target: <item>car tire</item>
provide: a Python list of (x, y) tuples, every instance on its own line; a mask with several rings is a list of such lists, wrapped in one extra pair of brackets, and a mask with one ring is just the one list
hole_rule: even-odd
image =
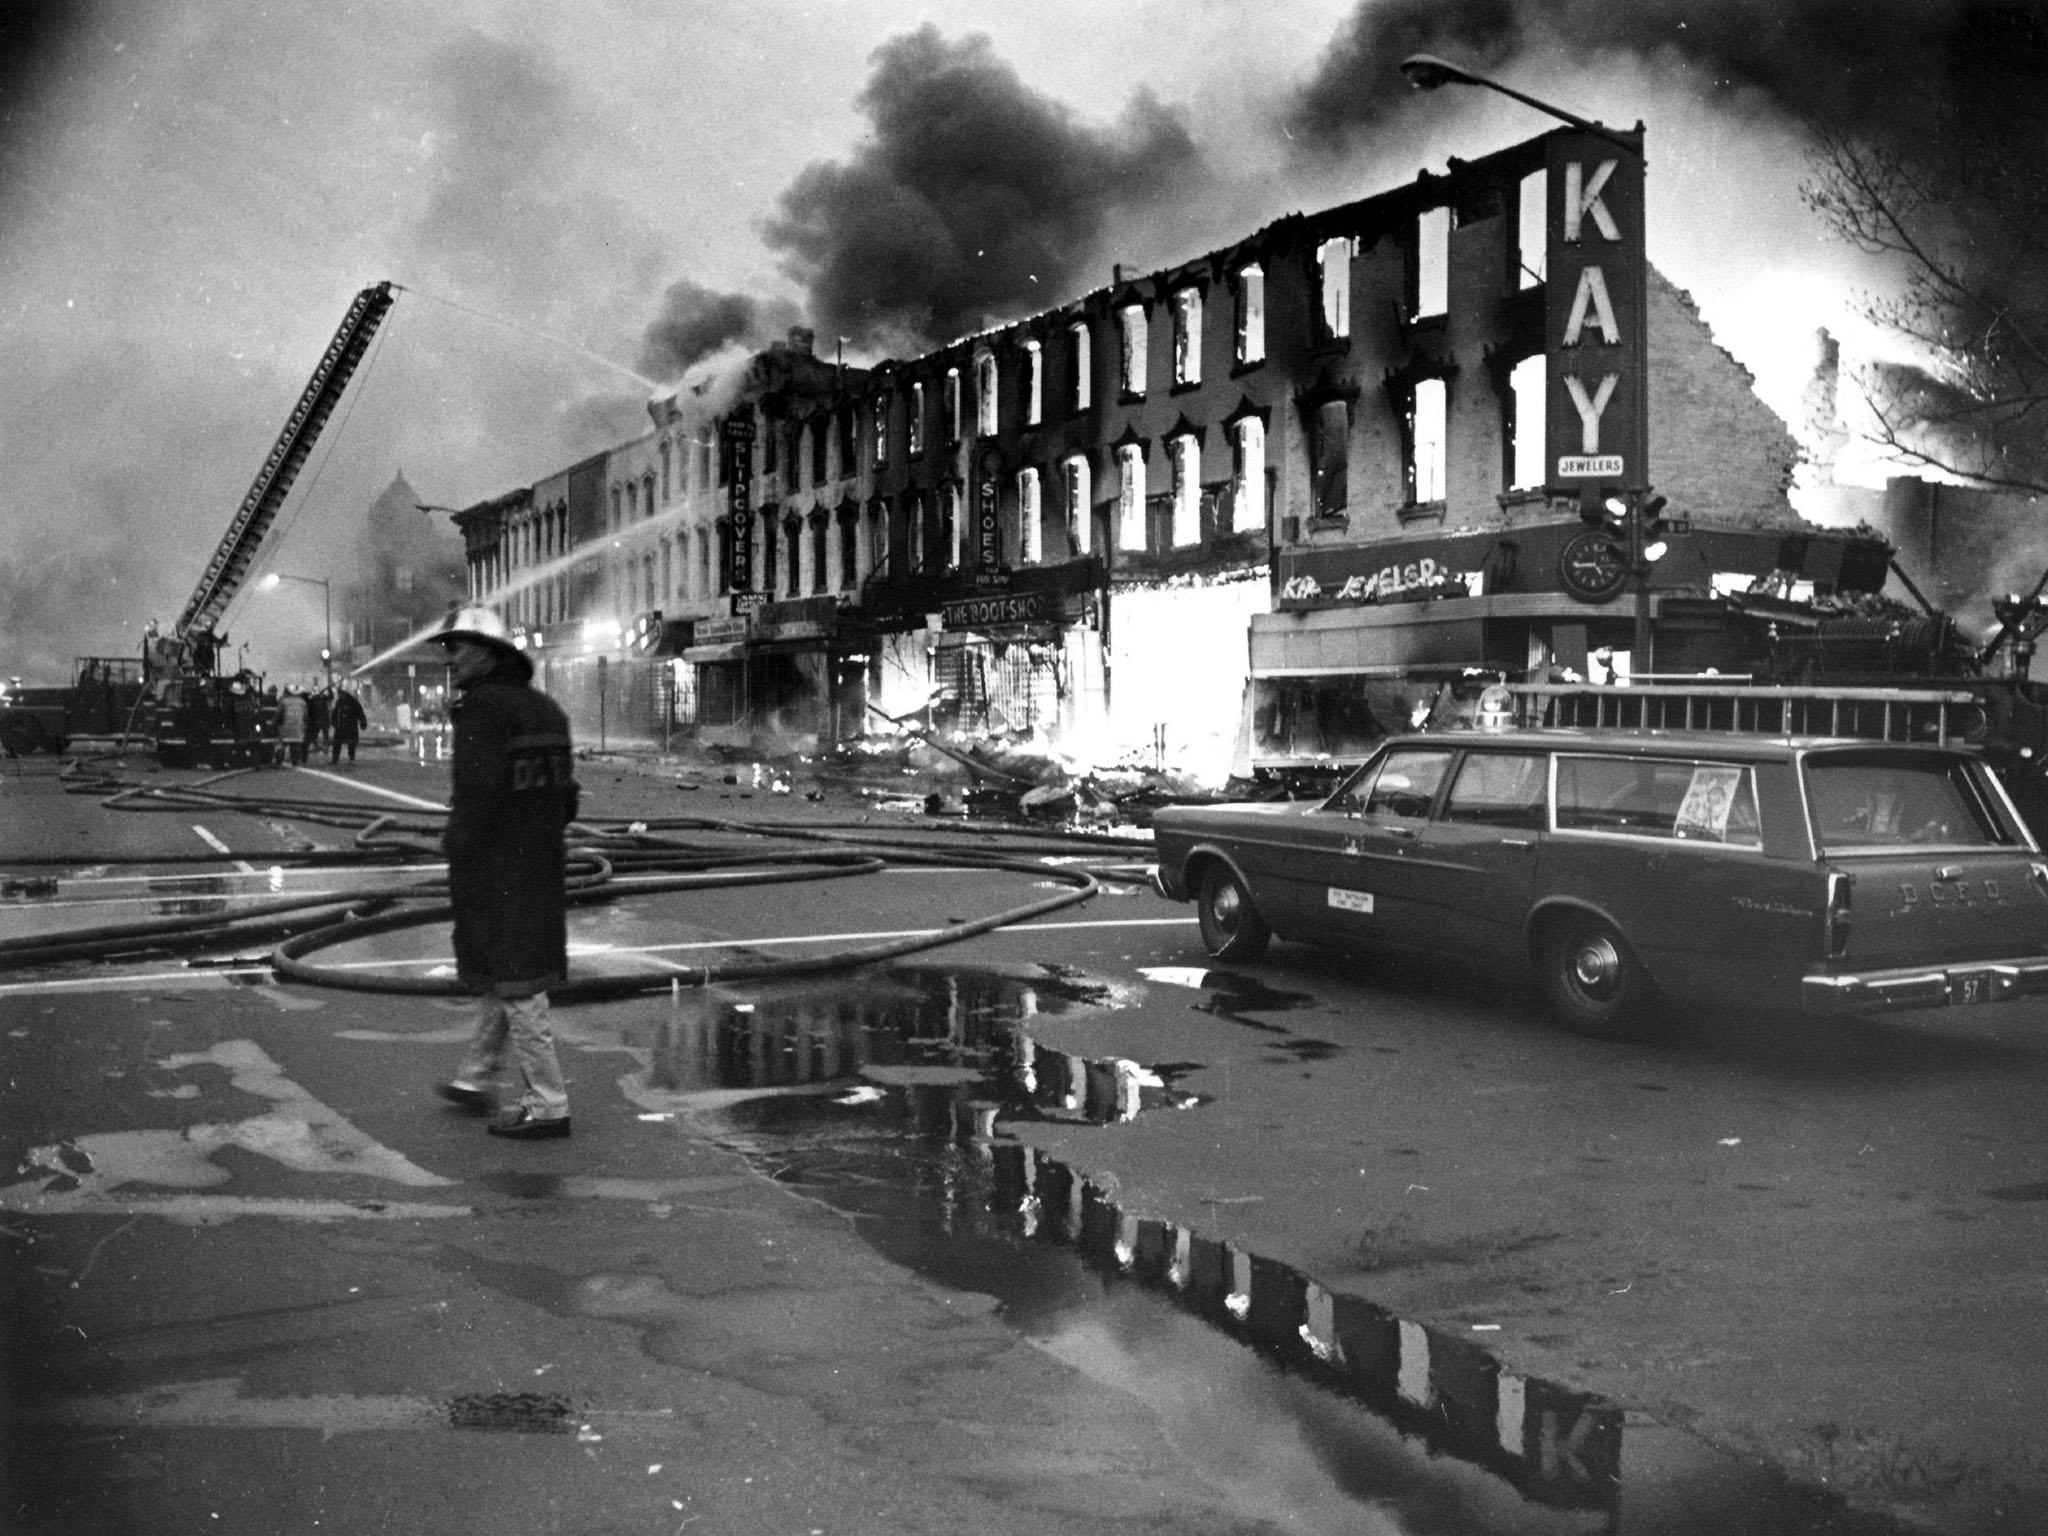
[(32, 718), (19, 718), (0, 723), (0, 745), (9, 757), (28, 757), (39, 751), (43, 744), (43, 731), (39, 722)]
[(1272, 935), (1270, 929), (1237, 875), (1226, 864), (1212, 863), (1203, 874), (1197, 899), (1197, 914), (1204, 945), (1215, 958), (1228, 961), (1252, 961), (1264, 954)]
[(1621, 1040), (1640, 1034), (1656, 989), (1623, 937), (1609, 923), (1591, 914), (1575, 913), (1551, 918), (1542, 931), (1537, 948), (1538, 984), (1552, 1018), (1566, 1030), (1600, 1039)]

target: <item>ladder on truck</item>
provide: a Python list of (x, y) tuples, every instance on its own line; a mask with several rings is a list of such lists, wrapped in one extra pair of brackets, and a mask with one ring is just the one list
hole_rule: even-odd
[(1962, 689), (1774, 687), (1723, 683), (1711, 684), (1658, 684), (1615, 686), (1579, 684), (1510, 684), (1518, 726), (1752, 733), (1952, 744), (1981, 734), (1985, 720), (1984, 703), (1976, 693)]
[(393, 284), (386, 280), (359, 292), (249, 490), (172, 631), (179, 637), (211, 631), (244, 581), (269, 528), (394, 299)]

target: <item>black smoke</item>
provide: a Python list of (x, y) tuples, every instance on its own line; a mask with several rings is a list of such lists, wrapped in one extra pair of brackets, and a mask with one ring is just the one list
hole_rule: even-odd
[(1142, 225), (1155, 209), (1198, 196), (1206, 174), (1200, 153), (1178, 113), (1141, 91), (1111, 128), (1080, 124), (1063, 105), (1028, 88), (981, 35), (950, 42), (931, 24), (878, 48), (872, 77), (858, 100), (872, 131), (847, 161), (813, 163), (785, 191), (764, 235), (805, 295), (819, 333), (887, 347), (932, 346), (1083, 292), (1120, 224)]
[[(1747, 91), (1794, 119), (1858, 131), (1892, 131), (1927, 104), (1949, 105), (1997, 83), (1996, 61), (1969, 58), (1982, 34), (2009, 17), (2040, 16), (2038, 6), (1943, 0), (1716, 0), (1633, 0), (1625, 6), (1602, 0), (1365, 0), (1335, 37), (1314, 72), (1283, 108), (1288, 134), (1309, 154), (1354, 153), (1370, 130), (1399, 115), (1447, 110), (1442, 99), (1422, 108), (1398, 69), (1402, 59), (1416, 52), (1438, 54), (1483, 75), (1515, 74), (1509, 83), (1541, 97), (1544, 73), (1586, 69), (1606, 55), (1650, 60), (1681, 71), (1739, 111), (1754, 110)], [(1445, 87), (1437, 96), (1473, 95), (1469, 88)]]
[(799, 311), (792, 303), (759, 299), (746, 294), (716, 292), (685, 278), (670, 285), (664, 294), (661, 314), (647, 327), (637, 368), (656, 379), (678, 378), (691, 366), (731, 345), (759, 348), (799, 322)]

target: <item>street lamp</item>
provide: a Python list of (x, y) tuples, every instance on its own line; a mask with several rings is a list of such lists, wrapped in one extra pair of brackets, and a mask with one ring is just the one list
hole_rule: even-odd
[(1470, 85), (1492, 90), (1611, 143), (1633, 155), (1641, 157), (1640, 147), (1612, 129), (1526, 94), (1491, 78), (1474, 73), (1434, 55), (1414, 54), (1403, 60), (1398, 68), (1414, 89), (1429, 91), (1446, 84)]
[[(1647, 457), (1647, 333), (1643, 356), (1638, 359), (1630, 384), (1635, 393), (1636, 421), (1644, 424), (1644, 453), (1631, 478), (1637, 483), (1618, 508), (1627, 518), (1629, 573), (1635, 589), (1632, 655), (1637, 673), (1647, 676), (1653, 671), (1648, 578), (1649, 567), (1665, 552), (1661, 541), (1647, 543), (1647, 524), (1664, 500), (1650, 497)], [(1447, 84), (1467, 85), (1494, 91), (1620, 149), (1640, 163), (1644, 163), (1640, 122), (1633, 138), (1432, 54), (1414, 54), (1404, 59), (1398, 68), (1414, 89), (1430, 91)], [(1636, 323), (1647, 327), (1646, 259), (1636, 264), (1633, 298)]]
[(281, 581), (289, 580), (318, 585), (323, 589), (323, 643), (322, 658), (329, 690), (333, 687), (331, 635), (331, 584), (328, 578), (314, 578), (277, 572), (266, 574), (259, 585), (264, 590), (275, 590)]

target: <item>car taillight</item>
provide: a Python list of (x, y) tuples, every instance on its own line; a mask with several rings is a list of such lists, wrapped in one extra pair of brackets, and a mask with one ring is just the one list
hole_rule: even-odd
[(1846, 952), (1851, 929), (1853, 877), (1845, 873), (1831, 872), (1828, 877), (1826, 917), (1826, 934), (1827, 954), (1829, 958), (1839, 958)]

